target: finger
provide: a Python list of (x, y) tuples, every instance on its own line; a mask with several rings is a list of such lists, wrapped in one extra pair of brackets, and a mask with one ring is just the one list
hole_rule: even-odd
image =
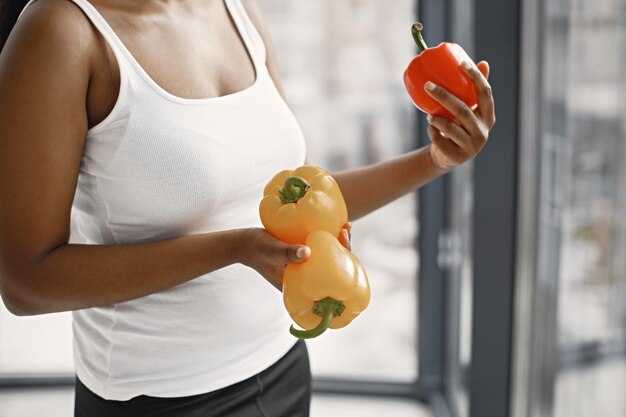
[(311, 251), (309, 247), (304, 245), (282, 245), (278, 253), (279, 259), (277, 263), (284, 264), (293, 264), (300, 263), (304, 262), (310, 257)]
[(487, 79), (489, 78), (490, 68), (490, 67), (487, 61), (480, 61), (476, 66), (483, 76)]
[(461, 100), (440, 86), (430, 81), (425, 84), (424, 88), (427, 93), (444, 107), (458, 119), (461, 124), (472, 136), (481, 134), (477, 118), (473, 111)]
[(438, 129), (431, 125), (430, 124), (427, 131), (428, 135), (433, 143), (435, 145), (446, 155), (458, 155), (460, 151), (459, 147), (452, 141), (444, 136)]
[(346, 222), (348, 223), (345, 223), (342, 229), (342, 230), (346, 230), (348, 235), (348, 238), (351, 242), (351, 237), (352, 223), (350, 222)]
[(437, 147), (439, 151), (447, 156), (451, 163), (449, 166), (440, 167), (447, 170), (452, 168), (456, 165), (456, 161), (462, 160), (462, 150), (452, 141), (444, 137), (440, 131), (431, 125), (429, 125), (427, 132), (433, 144), (433, 145)]
[(344, 228), (340, 231), (338, 240), (341, 244), (349, 250), (351, 250), (351, 243), (349, 234), (348, 230)]
[[(465, 61), (462, 66), (470, 78), (471, 78), (477, 93), (477, 97), (479, 113), (484, 119), (490, 128), (495, 122), (494, 104), (491, 86), (488, 82), (486, 77), (483, 72), (476, 67)], [(484, 61), (481, 61), (481, 67), (483, 67), (483, 71), (486, 71), (488, 76), (489, 70), (488, 64)]]
[(446, 118), (429, 115), (427, 119), (430, 125), (434, 127), (439, 131), (447, 138), (454, 142), (457, 146), (474, 156), (483, 144), (474, 143), (473, 139), (468, 134), (461, 126)]

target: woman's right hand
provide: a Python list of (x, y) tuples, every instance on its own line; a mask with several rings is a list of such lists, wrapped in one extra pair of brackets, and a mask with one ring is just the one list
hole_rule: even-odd
[(311, 252), (309, 247), (302, 245), (297, 245), (287, 244), (275, 238), (263, 228), (251, 228), (244, 229), (241, 235), (241, 243), (239, 247), (239, 258), (241, 263), (254, 269), (258, 272), (271, 284), (282, 292), (283, 277), (286, 264), (295, 264), (305, 262), (309, 257)]

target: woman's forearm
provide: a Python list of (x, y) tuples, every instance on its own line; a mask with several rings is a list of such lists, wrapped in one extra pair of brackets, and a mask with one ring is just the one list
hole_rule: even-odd
[(111, 304), (136, 298), (163, 290), (238, 261), (237, 249), (244, 229), (187, 236), (139, 244), (107, 245), (66, 244), (59, 247), (40, 260), (21, 276), (11, 277), (10, 292), (14, 314), (29, 315), (72, 310)]
[(446, 172), (434, 165), (429, 150), (430, 145), (384, 162), (352, 170), (335, 173), (333, 175), (340, 187), (348, 208), (349, 220), (353, 221), (416, 189)]

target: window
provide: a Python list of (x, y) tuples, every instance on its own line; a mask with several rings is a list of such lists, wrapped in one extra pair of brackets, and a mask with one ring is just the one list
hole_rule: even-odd
[[(518, 336), (528, 339), (527, 352), (518, 355), (530, 370), (519, 385), (526, 386), (526, 398), (519, 401), (516, 416), (545, 415), (576, 417), (591, 415), (616, 417), (625, 415), (626, 365), (626, 225), (624, 221), (626, 188), (626, 106), (623, 70), (625, 66), (626, 12), (622, 1), (612, 0), (592, 2), (551, 0), (544, 2), (527, 1), (534, 5), (538, 37), (526, 35), (532, 48), (526, 48), (525, 65), (536, 68), (537, 94), (526, 105), (537, 117), (537, 135), (527, 135), (528, 141), (536, 141), (537, 157), (529, 152), (526, 163), (537, 168), (541, 178), (537, 184), (536, 239), (537, 261), (531, 300), (520, 312)], [(535, 14), (528, 14), (525, 18), (532, 23)], [(521, 282), (522, 289), (529, 285)]]
[(545, 159), (561, 174), (554, 176), (556, 182), (552, 188), (560, 202), (561, 245), (556, 254), (559, 260), (557, 325), (558, 367), (555, 396), (555, 417), (577, 417), (591, 414), (612, 417), (623, 416), (626, 411), (626, 402), (623, 394), (626, 389), (626, 257), (626, 224), (623, 217), (626, 212), (626, 89), (623, 74), (625, 66), (626, 10), (618, 0), (605, 0), (594, 3), (550, 1), (546, 4), (544, 25), (546, 44), (543, 74), (547, 81), (542, 100), (547, 115), (542, 134), (547, 152), (551, 152), (555, 159)]

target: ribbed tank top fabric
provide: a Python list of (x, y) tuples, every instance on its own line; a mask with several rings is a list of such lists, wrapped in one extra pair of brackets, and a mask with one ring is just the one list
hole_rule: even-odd
[[(267, 70), (263, 42), (239, 0), (223, 0), (254, 63), (255, 82), (246, 89), (220, 97), (201, 99), (180, 98), (164, 90), (145, 72), (95, 7), (85, 0), (70, 0), (80, 8), (111, 47), (120, 69), (120, 91), (115, 106), (106, 118), (88, 131), (71, 214), (71, 243), (95, 244), (130, 244), (238, 228), (259, 227), (258, 206), (265, 184), (276, 172), (304, 164), (305, 144), (299, 125), (277, 90)], [(213, 391), (243, 380), (269, 367), (287, 352), (296, 341), (287, 333), (290, 321), (283, 307), (281, 295), (254, 270), (239, 264), (233, 264), (164, 291), (126, 302), (72, 312), (74, 359), (77, 376), (92, 391), (105, 399), (126, 400), (142, 394), (158, 397), (181, 397)]]

